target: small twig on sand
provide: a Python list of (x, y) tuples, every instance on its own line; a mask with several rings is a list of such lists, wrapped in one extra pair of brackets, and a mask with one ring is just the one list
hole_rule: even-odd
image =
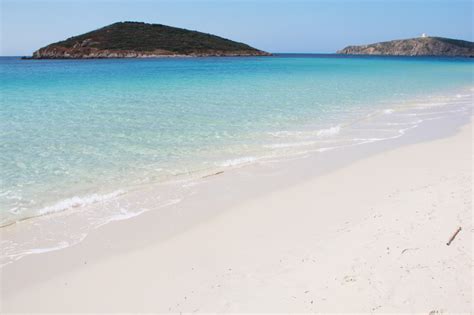
[(207, 178), (209, 177), (218, 175), (224, 173), (224, 171), (218, 171), (218, 172), (211, 174), (203, 176), (202, 178)]
[(408, 251), (411, 250), (417, 250), (420, 248), (407, 248), (403, 250), (402, 250), (401, 254), (403, 254)]
[(449, 246), (461, 230), (461, 227), (459, 227), (451, 237), (447, 243), (446, 245)]

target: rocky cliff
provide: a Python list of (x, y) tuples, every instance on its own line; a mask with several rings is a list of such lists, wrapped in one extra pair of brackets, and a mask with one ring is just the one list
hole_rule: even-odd
[(368, 45), (354, 46), (349, 46), (336, 53), (343, 54), (366, 55), (384, 55), (407, 56), (451, 56), (474, 57), (474, 42), (437, 37), (421, 37), (411, 39), (387, 41)]
[(31, 58), (36, 59), (72, 59), (95, 58), (130, 58), (196, 56), (266, 56), (270, 54), (241, 43), (233, 41), (210, 34), (157, 24), (149, 24), (138, 22), (119, 22), (88, 33), (73, 37), (66, 40), (51, 44), (34, 52)]

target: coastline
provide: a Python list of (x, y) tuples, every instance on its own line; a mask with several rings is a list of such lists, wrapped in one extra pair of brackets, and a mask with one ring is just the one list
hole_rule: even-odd
[[(83, 213), (84, 219), (95, 218), (93, 225), (102, 225), (104, 220), (130, 216), (142, 211), (129, 202), (129, 197), (142, 203), (143, 198), (135, 198), (135, 191), (158, 183), (191, 179), (263, 160), (291, 156), (296, 152), (316, 153), (346, 145), (356, 145), (401, 136), (405, 129), (416, 126), (418, 120), (437, 118), (427, 115), (410, 117), (398, 112), (397, 107), (418, 107), (451, 100), (458, 102), (471, 92), (465, 79), (471, 66), (462, 62), (435, 62), (428, 60), (413, 63), (379, 61), (370, 62), (332, 58), (285, 59), (273, 58), (262, 61), (240, 58), (229, 61), (215, 59), (195, 61), (171, 60), (161, 62), (155, 61), (91, 62), (43, 63), (52, 67), (52, 73), (61, 72), (63, 67), (69, 68), (68, 77), (87, 74), (80, 86), (65, 84), (64, 89), (76, 95), (78, 115), (67, 115), (77, 107), (60, 107), (55, 130), (46, 130), (42, 137), (37, 137), (23, 121), (30, 119), (39, 128), (48, 122), (36, 118), (42, 115), (29, 106), (30, 98), (49, 104), (48, 98), (41, 100), (34, 95), (22, 95), (16, 87), (16, 68), (30, 68), (20, 62), (6, 63), (11, 73), (11, 87), (5, 90), (14, 119), (7, 122), (6, 133), (5, 176), (8, 189), (0, 197), (3, 210), (0, 214), (0, 226), (53, 214), (59, 220), (55, 212)], [(223, 79), (235, 77), (229, 74), (244, 67), (247, 78), (249, 68), (258, 77), (235, 82), (245, 99), (237, 99), (231, 84), (218, 83), (213, 80), (196, 88), (203, 93), (196, 97), (210, 105), (202, 109), (186, 108), (194, 113), (184, 120), (168, 110), (186, 102), (186, 93), (178, 93), (187, 84), (176, 76), (172, 85), (164, 91), (154, 94), (155, 88), (143, 89), (144, 84), (150, 87), (165, 83), (152, 77), (154, 72), (177, 67), (188, 69), (190, 64), (199, 68), (203, 76), (208, 69)], [(272, 93), (271, 88), (290, 78), (286, 73), (281, 77), (266, 77), (266, 71), (275, 71), (294, 63), (294, 71), (303, 74), (308, 67), (316, 69), (330, 65), (350, 71), (360, 66), (367, 67), (375, 76), (381, 68), (388, 67), (387, 81), (376, 88), (368, 83), (366, 74), (358, 75), (364, 83), (357, 88), (349, 82), (352, 75), (331, 77), (331, 87), (347, 85), (336, 98), (312, 88), (313, 83), (326, 84), (323, 73), (311, 71), (310, 76), (317, 80), (303, 80), (304, 76), (292, 81), (292, 86)], [(122, 75), (133, 69), (132, 77), (139, 72), (132, 84), (123, 86), (126, 98), (140, 90), (142, 113), (138, 113), (132, 100), (115, 100), (114, 91), (104, 87), (97, 96), (89, 91), (107, 81), (111, 70), (115, 73), (123, 73), (112, 80), (122, 86)], [(437, 81), (432, 83), (416, 70), (411, 77), (416, 78), (409, 85), (399, 79), (418, 67), (432, 69), (453, 78), (444, 84)], [(37, 244), (16, 250), (9, 243), (7, 254), (17, 255), (29, 250), (62, 247), (57, 244)], [(151, 200), (142, 208), (153, 210), (165, 200), (179, 200), (186, 194), (166, 194), (159, 200)], [(375, 116), (382, 116), (382, 123), (353, 126), (354, 120), (372, 120), (375, 111)], [(46, 93), (58, 94), (63, 82), (50, 82)], [(87, 95), (106, 100), (105, 109), (99, 109)], [(162, 98), (167, 101), (169, 94), (174, 98), (163, 107), (155, 108), (154, 100)], [(48, 145), (54, 146), (59, 139), (66, 145), (60, 150), (40, 150)], [(223, 125), (221, 119), (228, 115), (237, 120), (230, 126)], [(282, 101), (282, 107), (272, 105), (266, 98), (271, 95), (278, 102)], [(83, 141), (79, 143), (70, 138), (77, 133), (78, 127)], [(201, 125), (194, 117), (205, 117), (211, 124)], [(90, 74), (102, 68), (103, 79)], [(220, 88), (217, 94), (209, 90), (217, 83)], [(214, 104), (229, 103), (230, 111)], [(123, 111), (116, 111), (116, 101), (122, 103)], [(62, 236), (54, 237), (50, 234), (48, 238), (63, 241)], [(48, 227), (42, 228), (53, 232), (61, 228)], [(144, 72), (152, 79), (142, 82)], [(124, 116), (131, 115), (134, 119), (122, 121)], [(69, 104), (68, 95), (59, 97)], [(20, 98), (22, 105), (17, 107), (15, 100)], [(161, 185), (155, 185), (158, 192), (163, 190)], [(100, 132), (106, 125), (110, 132)], [(261, 82), (265, 88), (255, 84), (250, 82)], [(259, 103), (255, 106), (245, 106), (252, 103)], [(49, 105), (61, 104), (60, 100)], [(76, 124), (67, 123), (71, 118)], [(183, 190), (178, 183), (176, 190)], [(78, 241), (66, 241), (71, 245)], [(87, 120), (92, 115), (97, 119)], [(173, 71), (166, 71), (173, 77)]]
[(79, 56), (37, 56), (39, 57), (31, 56), (21, 56), (21, 60), (84, 60), (107, 59), (137, 59), (170, 58), (199, 58), (222, 57), (268, 57), (273, 55), (270, 53), (236, 53), (194, 54), (144, 54), (139, 52), (127, 51), (122, 52), (101, 52), (96, 54)]
[[(446, 133), (457, 124), (461, 124), (466, 115), (471, 111), (472, 87), (466, 87), (446, 93), (439, 93), (410, 100), (401, 99), (395, 103), (389, 102), (378, 108), (358, 113), (355, 118), (342, 122), (323, 125), (304, 125), (297, 128), (267, 133), (269, 138), (262, 147), (267, 150), (265, 154), (233, 156), (215, 160), (202, 169), (190, 167), (186, 172), (175, 173), (167, 180), (152, 182), (143, 185), (115, 186), (112, 190), (71, 196), (37, 210), (30, 216), (25, 216), (0, 227), (0, 247), (2, 254), (0, 258), (0, 268), (24, 257), (64, 249), (77, 244), (84, 240), (90, 232), (112, 222), (126, 220), (150, 211), (174, 211), (161, 209), (174, 206), (207, 190), (214, 191), (214, 176), (225, 173), (226, 178), (237, 183), (231, 183), (234, 187), (247, 186), (242, 180), (241, 168), (258, 176), (273, 176), (275, 172), (285, 171), (283, 176), (274, 182), (264, 182), (259, 189), (249, 192), (243, 191), (242, 195), (234, 196), (232, 205), (255, 195), (262, 194), (298, 183), (304, 178), (315, 177), (369, 155), (381, 148), (393, 149), (391, 140), (402, 138), (402, 143), (410, 143), (413, 135), (405, 138), (405, 134), (429, 122), (442, 125), (447, 121), (447, 126), (428, 135), (427, 139), (435, 138)], [(346, 149), (360, 146), (364, 147), (354, 151), (346, 155)], [(135, 177), (128, 177), (129, 181), (133, 182)], [(377, 143), (390, 141), (386, 145)], [(209, 195), (210, 199), (216, 198)]]
[[(393, 311), (420, 312), (440, 311), (469, 312), (472, 290), (469, 277), (471, 248), (470, 244), (472, 193), (468, 187), (472, 181), (472, 124), (465, 114), (425, 122), (405, 136), (362, 146), (350, 147), (303, 159), (290, 160), (276, 164), (252, 165), (213, 176), (188, 199), (159, 211), (151, 211), (127, 220), (114, 222), (91, 232), (83, 242), (60, 251), (28, 256), (2, 269), (2, 312), (28, 311), (77, 311), (246, 312), (281, 311), (296, 312), (334, 311), (387, 312)], [(445, 243), (459, 225), (463, 228), (450, 247)]]

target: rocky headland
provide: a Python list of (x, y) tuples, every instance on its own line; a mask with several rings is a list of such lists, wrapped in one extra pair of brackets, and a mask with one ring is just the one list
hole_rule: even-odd
[(388, 41), (366, 45), (354, 46), (349, 46), (336, 52), (339, 54), (364, 55), (382, 55), (405, 56), (429, 56), (474, 57), (474, 42), (438, 37), (420, 37), (409, 39)]

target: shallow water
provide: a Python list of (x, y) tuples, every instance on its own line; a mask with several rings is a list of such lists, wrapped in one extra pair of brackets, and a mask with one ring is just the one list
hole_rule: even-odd
[[(280, 55), (266, 58), (184, 58), (132, 60), (21, 60), (17, 58), (0, 58), (1, 75), (0, 149), (1, 157), (0, 225), (7, 225), (23, 219), (63, 211), (80, 212), (90, 204), (100, 203), (108, 205), (93, 213), (84, 210), (84, 223), (99, 226), (105, 222), (135, 215), (144, 209), (135, 202), (116, 203), (116, 199), (128, 194), (172, 181), (187, 181), (225, 169), (259, 161), (282, 159), (312, 152), (322, 152), (349, 145), (358, 145), (400, 136), (426, 119), (433, 119), (452, 110), (471, 110), (474, 62), (466, 59), (412, 58), (375, 58), (310, 55)], [(177, 189), (158, 202), (159, 207), (178, 201), (183, 197)], [(445, 103), (455, 104), (446, 109)]]

